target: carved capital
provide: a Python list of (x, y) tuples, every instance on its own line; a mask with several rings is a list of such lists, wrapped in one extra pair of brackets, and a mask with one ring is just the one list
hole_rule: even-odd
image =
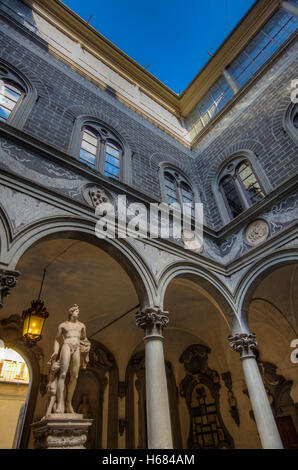
[(17, 277), (21, 274), (17, 271), (12, 271), (1, 269), (0, 270), (0, 309), (3, 305), (3, 299), (10, 294), (10, 289), (14, 287), (16, 287), (15, 286), (17, 282)]
[(136, 312), (136, 325), (141, 328), (145, 329), (154, 327), (161, 328), (165, 328), (169, 322), (168, 313), (160, 309), (150, 307), (152, 308), (148, 308), (143, 312)]
[(252, 355), (253, 352), (256, 348), (257, 344), (256, 335), (253, 333), (248, 334), (244, 333), (238, 333), (233, 336), (229, 336), (228, 339), (229, 339), (231, 348), (235, 351), (240, 353), (242, 358), (243, 357), (247, 355)]

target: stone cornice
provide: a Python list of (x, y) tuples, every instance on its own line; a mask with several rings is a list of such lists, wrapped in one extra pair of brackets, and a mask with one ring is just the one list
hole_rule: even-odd
[[(83, 51), (95, 58), (124, 80), (128, 87), (138, 90), (142, 95), (142, 100), (135, 99), (134, 92), (125, 90), (119, 86), (115, 92), (117, 100), (160, 129), (188, 149), (192, 149), (211, 126), (241, 98), (247, 89), (259, 76), (253, 77), (247, 85), (240, 90), (207, 127), (198, 135), (191, 139), (189, 132), (184, 128), (183, 120), (206, 92), (222, 73), (224, 69), (235, 57), (275, 11), (280, 5), (280, 0), (261, 0), (257, 1), (188, 86), (180, 96), (166, 86), (150, 73), (103, 36), (59, 0), (22, 0), (46, 22), (70, 40)], [(103, 90), (107, 89), (109, 85), (100, 73), (71, 54), (61, 50), (54, 41), (50, 41), (46, 48), (52, 55)], [(45, 41), (32, 32), (31, 37), (35, 37), (44, 46)], [(261, 69), (262, 74), (267, 68), (267, 63)], [(278, 50), (274, 59), (280, 55)]]
[(11, 288), (15, 287), (17, 282), (17, 279), (20, 274), (18, 271), (15, 271), (0, 269), (0, 309), (3, 305), (3, 299), (10, 294), (10, 292)]
[(214, 54), (204, 67), (191, 82), (180, 96), (175, 93), (150, 73), (103, 36), (59, 0), (22, 0), (30, 7), (50, 23), (73, 40), (80, 44), (84, 49), (97, 54), (100, 59), (130, 82), (138, 85), (145, 93), (178, 117), (187, 115), (216, 79), (221, 75), (223, 70), (237, 55), (280, 5), (280, 0), (261, 0), (257, 1)]

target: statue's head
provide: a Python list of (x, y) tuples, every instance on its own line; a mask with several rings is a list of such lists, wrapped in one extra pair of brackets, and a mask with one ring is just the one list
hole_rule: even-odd
[(75, 304), (69, 308), (69, 314), (68, 319), (70, 320), (76, 318), (78, 318), (79, 314), (79, 306), (76, 304)]

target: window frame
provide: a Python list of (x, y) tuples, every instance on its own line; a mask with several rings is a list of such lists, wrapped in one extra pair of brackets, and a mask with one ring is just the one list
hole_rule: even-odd
[(35, 102), (37, 101), (38, 97), (37, 91), (30, 81), (17, 69), (2, 59), (0, 59), (0, 82), (6, 83), (20, 92), (21, 90), (21, 95), (6, 121), (1, 120), (1, 122), (12, 126), (21, 129), (23, 128)]
[[(12, 90), (14, 93), (18, 93), (20, 96), (11, 111), (7, 119), (3, 120), (0, 116), (0, 121), (9, 124), (12, 122), (18, 110), (22, 103), (25, 96), (25, 90), (9, 79), (10, 80), (0, 78), (0, 92), (1, 92), (2, 84), (1, 82), (3, 82), (4, 86), (5, 87)], [(0, 108), (1, 106), (1, 101), (0, 103)]]
[(169, 204), (167, 195), (166, 186), (166, 173), (170, 174), (175, 180), (175, 189), (177, 200), (181, 207), (183, 203), (182, 187), (181, 187), (183, 183), (187, 185), (190, 188), (192, 195), (193, 210), (195, 203), (200, 202), (199, 200), (198, 193), (194, 185), (186, 175), (181, 170), (166, 162), (159, 163), (160, 171), (160, 182), (162, 201)]
[(298, 146), (298, 129), (295, 127), (294, 123), (294, 119), (295, 117), (298, 113), (298, 103), (291, 103), (288, 107), (285, 114), (283, 118), (283, 127), (284, 131), (288, 134), (297, 146)]
[[(234, 176), (231, 174), (235, 174), (242, 162), (247, 161), (264, 195), (264, 200), (267, 194), (273, 189), (255, 154), (248, 150), (239, 150), (222, 163), (219, 168), (212, 184), (212, 191), (223, 223), (225, 224), (233, 221), (244, 213), (248, 209), (263, 201), (260, 200), (254, 203), (251, 203), (247, 194), (247, 190), (242, 182), (238, 173)], [(221, 183), (224, 177), (229, 175), (232, 176), (238, 196), (243, 207), (243, 211), (237, 215), (233, 216)], [(228, 167), (233, 163), (233, 168), (228, 172)]]
[[(100, 173), (102, 175), (115, 181), (122, 182), (128, 185), (131, 185), (132, 177), (131, 165), (132, 153), (127, 143), (117, 131), (102, 121), (96, 118), (88, 116), (80, 116), (76, 118), (71, 137), (68, 150), (68, 154), (80, 162), (80, 153), (84, 128), (89, 128), (93, 133), (98, 134), (98, 142), (94, 167), (85, 162), (85, 165)], [(109, 142), (119, 149), (119, 169), (118, 178), (112, 177), (114, 176), (105, 175), (106, 153), (106, 147)]]

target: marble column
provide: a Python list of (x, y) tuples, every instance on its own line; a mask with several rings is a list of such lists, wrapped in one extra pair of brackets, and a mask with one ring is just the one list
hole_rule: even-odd
[(147, 425), (148, 437), (148, 449), (173, 449), (168, 393), (163, 346), (163, 335), (162, 337), (163, 328), (168, 324), (168, 313), (156, 308), (149, 308), (142, 312), (136, 313), (136, 322), (138, 326), (144, 329), (146, 378)]
[(257, 343), (255, 334), (240, 333), (229, 337), (231, 348), (240, 353), (240, 357), (248, 390), (248, 392), (261, 442), (263, 448), (268, 449), (282, 449), (283, 447), (277, 427), (268, 398), (255, 356), (253, 351), (256, 347)]
[(281, 6), (286, 10), (297, 17), (298, 17), (298, 8), (295, 4), (288, 1), (282, 1)]
[(17, 271), (14, 271), (2, 269), (0, 269), (0, 308), (4, 307), (3, 306), (3, 302), (4, 298), (10, 294), (10, 289), (14, 287), (16, 287), (15, 286), (17, 282), (17, 277), (21, 274)]

